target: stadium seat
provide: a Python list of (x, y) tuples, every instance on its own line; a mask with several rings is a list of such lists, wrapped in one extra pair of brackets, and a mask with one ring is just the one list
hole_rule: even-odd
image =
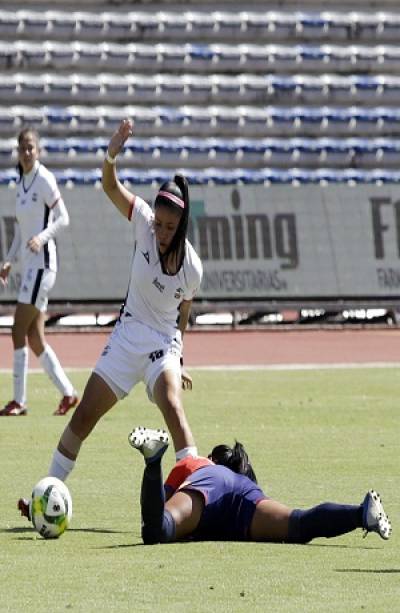
[[(225, 92), (223, 91), (224, 83), (224, 78), (215, 77), (215, 75), (195, 75), (194, 74), (182, 76), (182, 86), (181, 99), (190, 104), (210, 103), (214, 102), (226, 101)], [(171, 77), (161, 77), (160, 81), (168, 80)], [(163, 96), (164, 88), (162, 84), (162, 94)]]
[(157, 32), (160, 37), (163, 40), (174, 42), (178, 40), (184, 40), (187, 36), (189, 27), (187, 17), (185, 13), (163, 11), (158, 13), (157, 12), (158, 28)]
[(135, 16), (131, 13), (127, 15), (123, 13), (105, 12), (102, 16), (104, 22), (104, 26), (102, 39), (107, 42), (127, 40), (132, 40), (133, 37), (137, 35), (138, 28)]
[(106, 23), (102, 13), (98, 14), (92, 11), (90, 12), (79, 12), (75, 13), (77, 35), (79, 35), (79, 39), (83, 41), (100, 40), (104, 40), (106, 35)]
[(71, 43), (73, 44), (54, 42), (49, 42), (44, 45), (47, 51), (47, 60), (44, 64), (56, 70), (71, 69), (76, 61), (79, 62), (80, 66), (84, 66), (84, 51), (79, 43)]
[(75, 38), (77, 34), (77, 25), (78, 23), (76, 19), (75, 14), (68, 11), (55, 11), (47, 11), (46, 14), (48, 20), (47, 37), (56, 40), (63, 41), (67, 40), (69, 41)]
[(19, 26), (20, 22), (20, 18), (18, 12), (7, 10), (0, 10), (0, 33), (1, 39), (8, 38), (16, 39)]
[(291, 38), (293, 32), (295, 27), (295, 17), (293, 12), (273, 11), (260, 12), (251, 10), (246, 15), (246, 31), (248, 36), (248, 40), (281, 40), (286, 41)]
[(11, 104), (18, 96), (19, 92), (19, 85), (18, 80), (13, 74), (12, 76), (4, 74), (0, 80), (0, 102)]
[(49, 28), (49, 22), (46, 13), (42, 13), (41, 11), (18, 11), (19, 22), (17, 36), (27, 36), (31, 39), (36, 40), (45, 40), (47, 36)]
[(157, 54), (156, 59), (162, 67), (162, 71), (183, 71), (185, 66), (185, 61), (188, 56), (186, 48), (184, 45), (168, 44), (158, 44), (155, 49)]
[(199, 40), (203, 41), (215, 37), (216, 25), (213, 13), (207, 12), (190, 11), (186, 12), (186, 17), (188, 25), (188, 33), (196, 39), (194, 40)]
[[(40, 43), (37, 43), (21, 41), (16, 43), (7, 45), (8, 51), (10, 58), (8, 61), (8, 66), (13, 65), (20, 67), (22, 66), (26, 69), (32, 69), (44, 68), (48, 62), (48, 52), (46, 46)], [(1, 53), (1, 46), (0, 48), (0, 55)]]
[(227, 41), (236, 40), (239, 38), (244, 27), (243, 17), (240, 12), (230, 11), (217, 11), (212, 15), (214, 16), (216, 33), (220, 41)]
[(102, 100), (104, 88), (101, 82), (98, 78), (86, 75), (84, 78), (80, 78), (75, 80), (75, 84), (73, 86), (73, 92), (74, 98), (78, 100), (82, 103), (87, 103), (91, 101), (98, 103)]

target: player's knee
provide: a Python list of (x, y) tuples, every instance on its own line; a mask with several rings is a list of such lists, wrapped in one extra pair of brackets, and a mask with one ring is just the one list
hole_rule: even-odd
[(141, 534), (144, 545), (150, 545), (175, 541), (176, 529), (175, 521), (169, 511), (165, 510), (164, 511), (161, 523), (143, 522)]

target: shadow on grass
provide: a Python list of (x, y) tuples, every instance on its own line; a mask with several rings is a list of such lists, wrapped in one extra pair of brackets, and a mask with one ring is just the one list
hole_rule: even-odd
[(138, 542), (140, 543), (131, 543), (116, 545), (110, 545), (95, 547), (95, 549), (109, 550), (110, 549), (118, 549), (129, 548), (138, 547), (138, 546), (143, 548), (144, 546), (142, 542)]
[(329, 543), (324, 544), (322, 543), (309, 543), (305, 545), (308, 547), (340, 548), (344, 549), (359, 550), (381, 550), (382, 548), (383, 547), (371, 546), (357, 546), (341, 544)]
[[(101, 534), (121, 534), (130, 533), (130, 531), (125, 531), (105, 529), (95, 528), (68, 528), (68, 532), (98, 533)], [(31, 527), (13, 527), (15, 528), (0, 529), (0, 533), (14, 534), (35, 533), (34, 529)]]
[(400, 574), (400, 569), (368, 569), (354, 568), (350, 568), (348, 569), (335, 569), (334, 568), (335, 572), (346, 573), (360, 573), (385, 574)]

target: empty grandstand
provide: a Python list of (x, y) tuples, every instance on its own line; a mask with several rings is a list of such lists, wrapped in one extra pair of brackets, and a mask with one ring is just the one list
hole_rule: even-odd
[[(126, 115), (135, 121), (135, 138), (129, 141), (118, 163), (121, 178), (129, 185), (153, 186), (169, 178), (174, 169), (183, 170), (192, 185), (207, 188), (232, 186), (228, 197), (233, 235), (244, 234), (239, 217), (251, 188), (272, 190), (266, 196), (271, 217), (267, 222), (260, 203), (255, 214), (264, 218), (252, 239), (264, 244), (264, 266), (289, 250), (291, 223), (289, 216), (282, 237), (279, 233), (280, 215), (289, 215), (281, 202), (327, 203), (326, 192), (300, 192), (315, 187), (361, 187), (356, 196), (339, 191), (333, 200), (361, 201), (383, 197), (397, 203), (397, 194), (375, 191), (383, 186), (393, 189), (400, 183), (400, 48), (400, 9), (395, 1), (379, 3), (358, 1), (270, 3), (252, 1), (247, 7), (237, 2), (129, 2), (84, 0), (80, 3), (55, 1), (44, 5), (29, 0), (23, 5), (0, 4), (0, 186), (15, 185), (15, 136), (23, 124), (34, 125), (42, 134), (42, 161), (54, 171), (60, 184), (76, 188), (99, 185), (102, 161), (110, 134)], [(224, 302), (241, 296), (261, 301), (264, 313), (271, 298), (288, 307), (306, 302), (315, 307), (337, 304), (337, 297), (353, 306), (369, 304), (396, 307), (400, 284), (393, 275), (375, 272), (377, 288), (367, 282), (371, 270), (365, 272), (365, 283), (356, 288), (357, 269), (340, 273), (340, 244), (335, 252), (335, 278), (328, 284), (328, 265), (306, 284), (306, 276), (276, 281), (273, 273), (263, 290), (251, 289), (243, 279), (234, 281), (236, 292), (228, 288), (227, 281), (207, 275), (203, 299)], [(194, 240), (201, 240), (201, 207), (199, 203), (193, 226)], [(252, 264), (251, 247), (243, 247), (235, 256)], [(341, 223), (333, 220), (323, 245), (333, 244), (332, 233)], [(277, 186), (297, 188), (297, 192), (274, 192)], [(308, 256), (313, 261), (320, 259), (323, 247)], [(373, 218), (377, 234), (386, 221)], [(264, 192), (256, 190), (254, 199), (263, 201)], [(396, 271), (397, 261), (384, 268)], [(390, 249), (394, 250), (397, 238), (393, 235)], [(356, 211), (354, 221), (354, 232), (360, 215)], [(225, 232), (222, 220), (216, 234)], [(268, 240), (276, 232), (276, 246)], [(286, 265), (278, 262), (280, 274)], [(296, 227), (300, 237), (301, 222)]]

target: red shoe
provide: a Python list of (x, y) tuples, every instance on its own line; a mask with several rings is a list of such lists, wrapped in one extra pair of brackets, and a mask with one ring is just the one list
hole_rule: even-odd
[(29, 521), (30, 519), (29, 504), (27, 500), (23, 498), (22, 498), (18, 500), (17, 507), (20, 512), (22, 517), (26, 517)]
[(65, 415), (69, 410), (77, 405), (79, 400), (78, 396), (75, 394), (71, 395), (73, 396), (64, 396), (61, 400), (57, 409), (54, 413), (54, 415)]
[(27, 407), (23, 405), (20, 404), (14, 400), (13, 400), (6, 404), (5, 406), (0, 412), (0, 416), (19, 416), (26, 415), (27, 413)]

